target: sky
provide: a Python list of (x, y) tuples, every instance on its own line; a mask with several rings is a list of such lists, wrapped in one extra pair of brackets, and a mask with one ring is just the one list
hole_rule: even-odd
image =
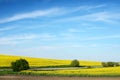
[(120, 8), (120, 1), (118, 0), (0, 0), (0, 54), (17, 55), (22, 56), (37, 57), (41, 58), (62, 59), (77, 59), (81, 60), (102, 61), (120, 61)]

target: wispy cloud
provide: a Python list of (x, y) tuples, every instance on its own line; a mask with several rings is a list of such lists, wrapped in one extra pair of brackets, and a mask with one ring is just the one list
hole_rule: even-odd
[(88, 5), (90, 6), (86, 5), (80, 6), (75, 8), (73, 11), (74, 12), (81, 11), (79, 10), (84, 11), (89, 11), (95, 9), (102, 8), (106, 7), (106, 4), (101, 4), (97, 5)]
[(34, 34), (30, 34), (27, 33), (23, 34), (18, 34), (10, 36), (1, 37), (0, 40), (0, 44), (18, 44), (25, 41), (29, 41), (30, 40), (31, 41), (38, 40), (42, 41), (55, 40), (57, 39), (56, 35), (53, 35), (48, 33)]
[(34, 34), (22, 34), (20, 35), (16, 35), (3, 37), (0, 38), (0, 44), (14, 44), (22, 42), (21, 41), (34, 39), (38, 36)]
[(38, 34), (38, 38), (41, 40), (56, 40), (56, 35), (51, 34), (47, 33), (40, 33), (42, 34)]
[(83, 23), (79, 25), (83, 26), (85, 29), (90, 30), (102, 30), (107, 29), (107, 27), (98, 25), (87, 23)]
[(115, 34), (117, 35), (109, 35), (97, 37), (89, 37), (81, 39), (79, 40), (98, 40), (111, 39), (119, 39), (120, 38), (120, 34)]
[(6, 31), (11, 30), (17, 28), (13, 26), (8, 26), (10, 27), (4, 27), (0, 28), (0, 31)]
[(99, 13), (94, 13), (83, 16), (82, 15), (83, 19), (82, 17), (83, 20), (92, 21), (98, 21), (110, 23), (116, 23), (116, 21), (120, 19), (119, 16), (120, 18), (120, 14), (116, 13), (106, 12), (97, 12)]
[(25, 34), (21, 35), (17, 35), (10, 37), (12, 36), (0, 38), (0, 40), (23, 40), (32, 39), (36, 37), (36, 35), (32, 34)]
[(6, 18), (0, 20), (0, 23), (4, 23), (9, 22), (20, 20), (22, 19), (33, 18), (44, 16), (51, 16), (52, 15), (65, 14), (63, 15), (68, 14), (75, 12), (89, 10), (95, 9), (107, 6), (104, 4), (99, 4), (101, 5), (97, 5), (85, 6), (86, 5), (76, 7), (68, 8), (52, 8), (44, 10), (37, 10), (26, 13), (16, 14), (10, 17)]
[(101, 21), (99, 22), (112, 23), (118, 23), (118, 20), (120, 20), (120, 14), (116, 13), (106, 12), (93, 12), (95, 13), (91, 13), (79, 16), (70, 17), (56, 20), (55, 22), (64, 22), (77, 21), (85, 21), (96, 22)]
[(101, 30), (106, 29), (106, 27), (102, 27), (92, 26), (88, 26), (90, 27), (86, 27), (86, 29), (93, 30)]
[(99, 13), (94, 13), (83, 16), (82, 17), (83, 20), (92, 21), (100, 21), (107, 22), (111, 22), (110, 18), (113, 18), (110, 16), (112, 15), (106, 12), (97, 12)]
[(114, 39), (120, 39), (120, 34), (109, 35), (97, 36), (92, 36), (88, 37), (79, 35), (72, 33), (61, 33), (60, 35), (62, 36), (58, 36), (57, 39), (60, 40), (60, 39), (63, 40), (73, 40), (86, 41), (91, 41), (89, 40), (93, 41), (96, 40), (101, 40)]
[(85, 30), (73, 29), (75, 28), (71, 28), (67, 30), (69, 31), (67, 32), (76, 33), (81, 32), (85, 32)]
[(38, 10), (26, 13), (21, 14), (17, 14), (13, 16), (9, 17), (5, 19), (1, 19), (0, 22), (1, 23), (11, 22), (14, 21), (28, 18), (35, 18), (41, 16), (48, 16), (57, 14), (61, 11), (58, 11), (61, 9), (57, 8), (50, 8), (52, 9), (44, 10)]

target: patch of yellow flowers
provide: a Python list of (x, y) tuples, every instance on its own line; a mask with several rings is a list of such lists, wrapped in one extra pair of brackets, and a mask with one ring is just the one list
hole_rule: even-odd
[(15, 61), (21, 58), (24, 59), (26, 59), (29, 63), (30, 66), (38, 67), (41, 66), (53, 66), (62, 65), (66, 65), (70, 64), (70, 60), (57, 60), (53, 59), (39, 58), (34, 58), (19, 56), (12, 56), (4, 55), (0, 55), (0, 67), (5, 67), (3, 66), (8, 67), (11, 65), (11, 62)]
[(46, 71), (38, 71), (26, 70), (21, 72), (29, 73), (42, 74), (55, 74), (68, 75), (73, 75), (71, 74), (76, 75), (120, 75), (120, 67), (110, 67), (108, 68), (98, 68), (84, 69), (80, 68), (82, 69), (72, 69), (66, 70), (68, 69), (64, 70), (58, 70), (48, 71), (50, 70)]

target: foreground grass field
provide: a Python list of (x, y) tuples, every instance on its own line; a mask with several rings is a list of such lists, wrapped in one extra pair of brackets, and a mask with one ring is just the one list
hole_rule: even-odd
[[(12, 62), (16, 60), (21, 58), (26, 59), (29, 63), (31, 67), (35, 67), (48, 66), (57, 66), (66, 65), (70, 65), (71, 61), (72, 60), (59, 60), (53, 59), (39, 58), (34, 58), (19, 56), (17, 56), (3, 55), (1, 53), (0, 58), (0, 67), (10, 67), (11, 63)], [(101, 66), (101, 62), (87, 61), (80, 61), (80, 65), (83, 66)]]

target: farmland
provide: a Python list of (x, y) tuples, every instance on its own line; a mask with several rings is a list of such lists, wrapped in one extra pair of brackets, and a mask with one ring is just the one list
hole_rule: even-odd
[(111, 67), (107, 68), (94, 68), (88, 69), (90, 68), (86, 69), (76, 68), (71, 69), (73, 68), (68, 69), (70, 68), (66, 69), (62, 70), (64, 69), (58, 70), (60, 69), (56, 70), (52, 69), (54, 70), (40, 70), (36, 71), (32, 70), (26, 70), (21, 72), (28, 74), (27, 73), (42, 75), (42, 76), (46, 75), (50, 76), (48, 75), (53, 75), (57, 76), (55, 75), (60, 76), (81, 76), (85, 77), (94, 76), (100, 77), (105, 76), (120, 76), (120, 67)]
[[(49, 66), (54, 66), (69, 65), (71, 61), (72, 60), (59, 60), (53, 59), (39, 58), (33, 58), (21, 56), (12, 56), (4, 55), (0, 55), (0, 67), (8, 67), (12, 64), (10, 63), (16, 60), (21, 58), (25, 59), (30, 63), (28, 64), (32, 67), (39, 67), (44, 66), (42, 67)], [(80, 64), (83, 66), (100, 66), (101, 64), (101, 62), (87, 61), (80, 61)]]
[[(35, 58), (20, 56), (14, 56), (4, 55), (0, 55), (0, 64), (1, 70), (0, 74), (2, 75), (9, 74), (26, 75), (44, 76), (69, 76), (76, 77), (74, 76), (79, 77), (115, 77), (115, 76), (119, 77), (120, 75), (120, 69), (119, 65), (118, 67), (102, 67), (101, 62), (87, 61), (81, 61), (81, 60), (79, 61), (81, 66), (79, 67), (71, 67), (69, 66), (71, 62), (71, 60), (59, 60), (53, 59), (39, 58)], [(30, 66), (30, 69), (28, 70), (24, 70), (20, 72), (14, 72), (10, 69), (7, 69), (10, 67), (11, 63), (12, 62), (18, 59), (20, 59), (21, 58), (25, 59), (29, 62)]]

